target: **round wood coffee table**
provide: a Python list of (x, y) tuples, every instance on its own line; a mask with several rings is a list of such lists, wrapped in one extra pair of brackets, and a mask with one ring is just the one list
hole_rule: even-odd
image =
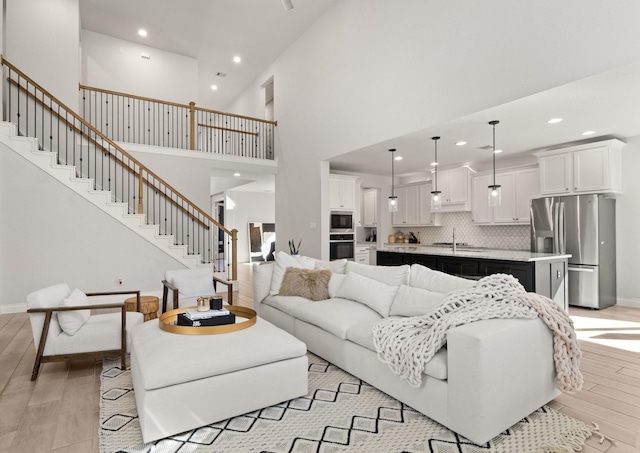
[[(140, 296), (140, 311), (144, 316), (144, 322), (157, 318), (157, 314), (159, 307), (159, 298), (155, 296)], [(135, 296), (125, 299), (126, 311), (136, 312), (137, 299)]]

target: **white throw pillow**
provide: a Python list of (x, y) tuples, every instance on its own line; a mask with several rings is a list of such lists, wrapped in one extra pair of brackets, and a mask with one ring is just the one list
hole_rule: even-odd
[(403, 284), (408, 284), (409, 280), (410, 265), (392, 266), (383, 266), (359, 264), (349, 260), (346, 267), (346, 273), (353, 272), (392, 286), (399, 286)]
[(284, 252), (278, 251), (275, 257), (275, 266), (274, 268), (271, 282), (270, 295), (274, 295), (278, 294), (285, 272), (288, 267), (293, 267), (307, 269), (315, 269), (315, 260), (307, 257), (298, 257), (298, 258), (291, 256)]
[[(58, 321), (61, 328), (66, 334), (73, 336), (90, 318), (90, 309), (85, 310), (77, 310), (61, 311), (57, 312)], [(64, 299), (60, 305), (62, 307), (74, 307), (88, 305), (88, 298), (83, 292), (75, 288), (68, 297)]]
[(366, 305), (374, 310), (384, 317), (388, 317), (398, 286), (392, 286), (384, 283), (353, 272), (348, 272), (345, 277), (344, 280), (338, 289), (336, 297), (352, 300)]
[(344, 274), (346, 269), (347, 261), (346, 259), (341, 259), (337, 260), (329, 261), (317, 260), (315, 263), (315, 269), (328, 269), (332, 271), (332, 273)]
[(337, 297), (337, 293), (344, 280), (347, 276), (344, 274), (332, 273), (328, 288), (330, 298), (334, 298)]
[(476, 284), (476, 281), (471, 280), (440, 272), (418, 264), (413, 264), (410, 271), (409, 286), (425, 289), (442, 293), (447, 293), (458, 290), (470, 288)]
[(390, 315), (403, 316), (419, 316), (429, 313), (438, 307), (446, 294), (444, 293), (402, 285), (398, 290), (391, 306)]
[(209, 269), (202, 269), (202, 273), (195, 270), (185, 270), (185, 272), (176, 272), (173, 277), (171, 283), (173, 287), (177, 287), (180, 295), (186, 298), (214, 295), (215, 293), (213, 282), (213, 277)]

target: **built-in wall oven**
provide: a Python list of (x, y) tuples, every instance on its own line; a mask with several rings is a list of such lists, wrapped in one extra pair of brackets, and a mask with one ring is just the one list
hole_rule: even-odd
[(354, 247), (355, 243), (354, 238), (354, 233), (331, 233), (329, 242), (330, 248), (330, 260), (343, 259), (354, 260)]

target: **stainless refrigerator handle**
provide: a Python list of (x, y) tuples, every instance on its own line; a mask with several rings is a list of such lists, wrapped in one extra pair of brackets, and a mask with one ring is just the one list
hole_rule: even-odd
[(553, 207), (552, 220), (553, 218), (553, 247), (552, 252), (554, 253), (558, 253), (558, 237), (559, 233), (558, 226), (558, 204), (554, 204)]
[(566, 253), (566, 245), (565, 241), (566, 237), (565, 214), (565, 203), (561, 201), (559, 211), (559, 227), (558, 231), (559, 239), (559, 245), (560, 247), (558, 251), (560, 253)]
[(572, 267), (568, 267), (568, 271), (580, 272), (593, 273), (595, 269), (589, 268)]

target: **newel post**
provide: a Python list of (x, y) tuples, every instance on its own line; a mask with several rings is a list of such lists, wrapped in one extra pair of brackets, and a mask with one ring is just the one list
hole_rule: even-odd
[(138, 174), (138, 200), (137, 213), (140, 214), (144, 214), (143, 190), (143, 170), (141, 167)]
[(190, 150), (195, 150), (196, 138), (196, 121), (195, 102), (189, 102), (190, 122)]
[(232, 257), (231, 266), (232, 266), (231, 271), (231, 280), (236, 282), (237, 278), (237, 274), (238, 268), (237, 264), (238, 260), (237, 245), (237, 236), (238, 230), (234, 228), (231, 232)]

